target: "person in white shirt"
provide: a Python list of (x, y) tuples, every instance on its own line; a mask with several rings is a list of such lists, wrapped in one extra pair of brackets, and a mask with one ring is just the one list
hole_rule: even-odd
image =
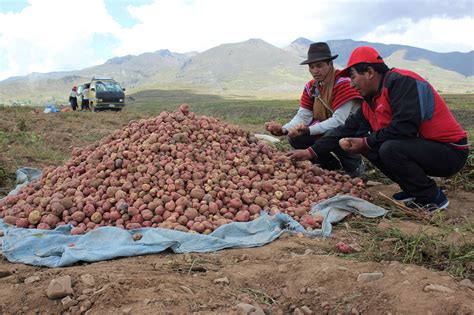
[(276, 136), (288, 135), (290, 145), (295, 149), (307, 149), (311, 154), (313, 163), (320, 165), (324, 169), (333, 170), (342, 169), (352, 177), (359, 176), (364, 169), (360, 155), (347, 152), (339, 148), (329, 153), (316, 155), (310, 148), (318, 138), (344, 124), (349, 115), (357, 110), (362, 102), (362, 97), (350, 84), (350, 79), (340, 76), (340, 71), (334, 68), (333, 61), (338, 55), (332, 56), (329, 46), (323, 42), (311, 44), (308, 53), (308, 58), (300, 64), (307, 64), (313, 80), (307, 83), (303, 91), (300, 101), (300, 106), (298, 111), (291, 121), (283, 125), (273, 121), (266, 123), (266, 130)]
[(71, 90), (69, 98), (70, 105), (73, 111), (76, 111), (77, 107), (77, 95), (78, 95), (77, 91), (77, 87), (75, 85)]
[(90, 110), (89, 103), (89, 85), (85, 85), (83, 90), (82, 93), (82, 99), (81, 110)]

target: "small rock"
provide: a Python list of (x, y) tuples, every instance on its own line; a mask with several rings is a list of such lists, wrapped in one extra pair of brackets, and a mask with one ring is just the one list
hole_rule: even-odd
[(252, 305), (255, 307), (255, 311), (251, 312), (250, 315), (265, 315), (265, 313), (261, 307), (259, 307), (261, 306), (260, 305), (256, 304), (256, 303)]
[(387, 222), (383, 221), (379, 223), (378, 226), (377, 226), (379, 230), (384, 231), (389, 230), (391, 228), (391, 224)]
[(190, 255), (192, 254), (186, 253), (185, 252), (184, 257), (183, 255), (185, 261), (187, 262), (191, 262), (193, 261), (193, 257)]
[(126, 307), (128, 308), (123, 308), (121, 312), (123, 313), (121, 314), (126, 314), (126, 315), (131, 313), (132, 309), (132, 307)]
[(69, 295), (73, 295), (73, 290), (71, 286), (71, 278), (69, 275), (61, 277), (51, 280), (51, 281), (47, 289), (47, 294), (48, 298), (53, 299), (59, 299)]
[(230, 282), (228, 278), (226, 277), (222, 277), (224, 278), (219, 278), (214, 280), (214, 283), (217, 284), (229, 284)]
[(3, 237), (4, 235), (4, 234), (3, 230), (0, 230), (0, 237)]
[(144, 298), (143, 302), (146, 306), (147, 305), (151, 303), (151, 299), (147, 299), (149, 298), (145, 299)]
[(86, 295), (91, 293), (95, 290), (88, 288), (86, 290), (85, 288), (82, 292), (82, 294), (86, 294)]
[(299, 308), (295, 308), (297, 309), (294, 309), (293, 314), (294, 315), (302, 315), (306, 314)]
[(285, 264), (281, 265), (279, 265), (278, 268), (278, 272), (284, 273), (288, 272), (288, 266)]
[(83, 313), (87, 311), (91, 308), (92, 304), (92, 302), (88, 300), (87, 300), (83, 302), (80, 307), (80, 312)]
[(84, 274), (82, 275), (81, 276), (81, 281), (87, 286), (91, 287), (95, 285), (95, 281), (94, 277), (90, 274)]
[[(63, 310), (62, 315), (78, 315), (79, 313), (79, 306), (77, 305), (75, 306), (73, 306), (66, 310)], [(89, 314), (83, 314), (86, 315), (91, 315)]]
[(474, 289), (474, 285), (470, 279), (464, 279), (460, 281), (459, 284), (463, 286), (467, 287), (471, 289)]
[(183, 291), (192, 295), (194, 295), (194, 292), (189, 288), (185, 286), (180, 286), (180, 287)]
[(304, 313), (305, 314), (311, 314), (314, 312), (307, 306), (305, 305), (301, 307), (301, 309)]
[(384, 276), (383, 273), (377, 272), (373, 273), (362, 273), (358, 275), (357, 281), (360, 282), (369, 282), (377, 280), (383, 277)]
[(399, 241), (399, 238), (385, 238), (387, 239), (383, 239), (382, 242), (382, 243), (387, 245), (395, 243)]
[(72, 297), (66, 296), (61, 301), (62, 305), (64, 310), (68, 309), (73, 306), (78, 304), (78, 301), (71, 298)]
[(79, 296), (79, 298), (78, 296), (76, 300), (80, 302), (88, 299), (88, 296), (83, 294)]
[(310, 249), (306, 249), (304, 253), (304, 255), (310, 255), (314, 253), (314, 250)]
[(0, 278), (4, 278), (10, 276), (12, 273), (10, 271), (6, 270), (0, 270)]
[(39, 276), (33, 276), (26, 278), (24, 281), (25, 284), (27, 284), (39, 281), (41, 280)]
[(400, 262), (396, 261), (391, 261), (389, 264), (390, 267), (399, 267), (401, 265)]
[(236, 309), (244, 314), (250, 314), (250, 313), (255, 311), (255, 307), (253, 305), (245, 303), (240, 303), (236, 305)]
[(428, 292), (437, 292), (448, 293), (452, 293), (455, 291), (450, 288), (442, 285), (433, 284), (429, 284), (424, 287), (423, 291)]
[(368, 187), (379, 186), (377, 185), (382, 185), (382, 183), (381, 182), (369, 180), (369, 181), (366, 182), (366, 184)]
[(407, 280), (406, 280), (402, 283), (405, 285), (410, 285), (410, 282)]

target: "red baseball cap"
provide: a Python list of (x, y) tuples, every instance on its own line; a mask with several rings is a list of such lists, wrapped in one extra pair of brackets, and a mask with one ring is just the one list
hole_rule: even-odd
[(366, 46), (361, 46), (353, 50), (350, 56), (345, 69), (341, 71), (340, 76), (345, 76), (345, 77), (349, 76), (349, 71), (351, 67), (357, 64), (362, 63), (378, 63), (382, 64), (384, 61), (378, 52), (374, 48)]

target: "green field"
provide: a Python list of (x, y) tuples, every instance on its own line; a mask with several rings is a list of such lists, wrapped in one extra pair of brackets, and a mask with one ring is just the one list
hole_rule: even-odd
[[(217, 117), (227, 122), (245, 127), (253, 132), (264, 132), (264, 123), (271, 120), (275, 120), (284, 123), (291, 119), (298, 109), (299, 100), (260, 100), (225, 97), (206, 94), (197, 94), (186, 91), (158, 90), (149, 90), (127, 96), (127, 107), (121, 112), (68, 112), (53, 114), (43, 114), (39, 108), (19, 107), (10, 107), (0, 108), (0, 149), (2, 153), (0, 157), (0, 192), (6, 192), (11, 186), (15, 170), (20, 167), (25, 166), (43, 167), (47, 165), (60, 165), (68, 158), (71, 148), (77, 146), (82, 146), (100, 139), (117, 129), (124, 127), (131, 120), (153, 117), (161, 112), (175, 110), (181, 103), (187, 103), (191, 106), (191, 110), (200, 115), (212, 116)], [(471, 134), (471, 140), (474, 133), (474, 94), (456, 95), (451, 94), (444, 96), (452, 111), (461, 124)], [(466, 170), (461, 173), (462, 177), (456, 177), (455, 183), (474, 189), (472, 164), (474, 157), (472, 153)]]
[[(287, 122), (296, 112), (298, 108), (299, 99), (289, 100), (261, 100), (226, 98), (214, 95), (200, 94), (196, 94), (185, 91), (175, 91), (153, 90), (151, 91), (145, 91), (132, 95), (133, 100), (128, 103), (127, 111), (131, 113), (135, 113), (139, 115), (155, 115), (164, 110), (171, 110), (182, 103), (187, 103), (192, 106), (192, 110), (201, 115), (211, 115), (222, 119), (228, 122), (251, 127), (250, 129), (261, 130), (264, 122), (271, 120), (276, 120), (282, 123)], [(474, 94), (447, 94), (443, 96), (455, 116), (464, 128), (470, 131), (471, 135), (474, 130)]]
[[(184, 91), (173, 91), (155, 90), (142, 92), (129, 96), (127, 107), (121, 112), (63, 112), (55, 114), (45, 114), (36, 108), (20, 107), (0, 108), (0, 197), (6, 195), (14, 185), (16, 169), (23, 166), (41, 168), (61, 165), (69, 158), (72, 148), (84, 146), (96, 141), (125, 126), (132, 120), (147, 118), (157, 115), (161, 112), (175, 110), (181, 103), (189, 103), (191, 110), (200, 115), (215, 116), (229, 123), (242, 126), (254, 132), (264, 132), (263, 124), (267, 121), (276, 120), (283, 123), (291, 119), (298, 107), (298, 100), (261, 100), (226, 98), (213, 95), (195, 94)], [(471, 245), (450, 245), (445, 242), (446, 236), (454, 230), (472, 234), (473, 227), (468, 217), (449, 223), (442, 217), (429, 224), (443, 229), (443, 234), (428, 237), (422, 232), (412, 236), (401, 235), (398, 230), (378, 231), (376, 223), (369, 221), (349, 221), (348, 226), (354, 227), (354, 233), (362, 233), (366, 240), (362, 241), (366, 249), (355, 258), (372, 261), (393, 260), (421, 265), (440, 270), (445, 270), (458, 278), (469, 272), (467, 265), (473, 254)], [(455, 116), (472, 137), (474, 133), (474, 95), (444, 95), (446, 100)], [(443, 180), (442, 185), (444, 189), (474, 191), (474, 146), (471, 154), (465, 168), (455, 176)], [(401, 239), (393, 252), (380, 251), (379, 245), (384, 239), (395, 237)], [(389, 181), (368, 164), (367, 178), (384, 182)], [(382, 205), (392, 207), (395, 222), (399, 214), (393, 205)], [(430, 256), (425, 256), (425, 251), (430, 251)]]

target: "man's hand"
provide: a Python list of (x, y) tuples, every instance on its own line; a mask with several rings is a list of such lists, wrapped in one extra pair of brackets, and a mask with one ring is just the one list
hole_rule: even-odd
[(301, 136), (309, 135), (310, 133), (309, 128), (307, 125), (303, 124), (298, 124), (293, 128), (288, 131), (288, 136), (292, 138), (294, 137)]
[(269, 122), (265, 123), (265, 127), (267, 131), (268, 131), (273, 135), (277, 136), (281, 136), (284, 135), (284, 132), (282, 128), (282, 125), (274, 121)]
[(339, 140), (339, 144), (342, 149), (351, 153), (352, 153), (356, 154), (361, 153), (369, 149), (369, 147), (366, 141), (366, 138), (343, 138)]
[(292, 160), (308, 160), (312, 158), (313, 157), (310, 152), (306, 149), (302, 149), (300, 150), (295, 150), (287, 153), (286, 156), (290, 158)]

